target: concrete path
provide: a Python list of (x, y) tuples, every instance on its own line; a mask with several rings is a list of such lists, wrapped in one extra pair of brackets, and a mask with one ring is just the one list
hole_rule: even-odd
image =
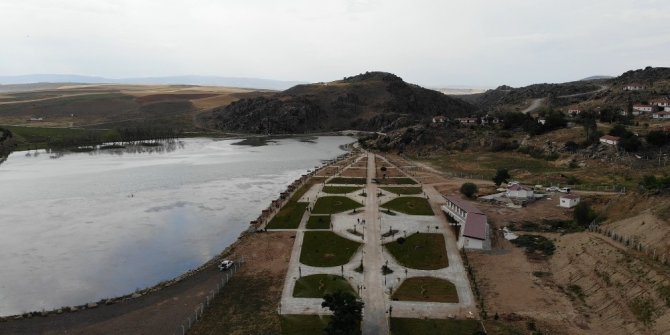
[(366, 188), (368, 197), (365, 209), (366, 219), (366, 230), (367, 242), (364, 246), (363, 251), (364, 269), (364, 282), (363, 299), (365, 303), (363, 314), (362, 333), (365, 335), (372, 335), (389, 334), (389, 328), (386, 302), (387, 298), (384, 291), (384, 279), (381, 273), (381, 268), (383, 264), (383, 252), (380, 237), (381, 239), (381, 222), (379, 218), (379, 200), (377, 196), (378, 186), (372, 183), (376, 171), (375, 164), (375, 155), (368, 153), (368, 167), (367, 184)]

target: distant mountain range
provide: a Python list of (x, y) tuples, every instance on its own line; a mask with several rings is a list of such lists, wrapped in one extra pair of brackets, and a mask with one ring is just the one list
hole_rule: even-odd
[(168, 85), (188, 85), (211, 86), (221, 86), (247, 88), (278, 90), (284, 90), (299, 84), (303, 84), (306, 82), (294, 81), (285, 81), (255, 78), (233, 77), (205, 76), (188, 75), (184, 76), (148, 77), (115, 79), (93, 76), (52, 74), (34, 74), (30, 75), (8, 76), (0, 76), (0, 84), (8, 85), (42, 83), (71, 83), (94, 84), (145, 84)]

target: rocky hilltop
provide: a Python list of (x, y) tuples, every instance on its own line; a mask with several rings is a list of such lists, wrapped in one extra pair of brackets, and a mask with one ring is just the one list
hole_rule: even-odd
[(334, 131), (349, 129), (373, 131), (386, 131), (430, 120), (433, 116), (442, 115), (452, 117), (467, 116), (476, 110), (475, 106), (459, 99), (447, 96), (442, 93), (404, 82), (400, 77), (384, 72), (368, 72), (359, 75), (328, 83), (320, 83), (295, 86), (285, 91), (268, 96), (242, 99), (224, 107), (216, 108), (203, 118), (212, 127), (228, 131), (250, 133), (277, 134)]

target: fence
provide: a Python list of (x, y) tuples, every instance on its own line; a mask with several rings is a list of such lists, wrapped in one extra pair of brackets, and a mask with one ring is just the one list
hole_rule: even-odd
[(225, 285), (231, 280), (233, 276), (245, 262), (243, 258), (234, 262), (232, 267), (221, 276), (221, 281), (217, 283), (216, 287), (210, 291), (203, 302), (198, 305), (190, 316), (186, 318), (173, 334), (175, 335), (179, 334), (184, 335), (191, 329), (196, 322), (202, 319), (205, 309), (209, 307), (213, 299), (220, 294)]
[(670, 254), (668, 254), (662, 249), (659, 253), (658, 249), (648, 246), (646, 246), (635, 237), (632, 238), (618, 233), (613, 230), (607, 229), (593, 224), (588, 227), (591, 232), (595, 232), (611, 238), (613, 240), (622, 244), (631, 249), (644, 254), (651, 259), (663, 265), (670, 265)]

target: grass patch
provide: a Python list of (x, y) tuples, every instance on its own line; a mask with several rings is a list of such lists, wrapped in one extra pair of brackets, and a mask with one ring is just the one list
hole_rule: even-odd
[(319, 267), (329, 267), (343, 265), (349, 262), (354, 253), (358, 250), (360, 243), (344, 238), (330, 231), (305, 231), (300, 258), (302, 264)]
[(297, 229), (299, 226), (304, 213), (309, 203), (295, 202), (290, 202), (285, 205), (282, 208), (273, 218), (268, 224), (267, 227), (269, 229)]
[(331, 220), (330, 216), (324, 216), (318, 215), (320, 216), (310, 216), (306, 226), (307, 229), (330, 229)]
[(343, 177), (342, 177), (335, 177), (328, 182), (328, 184), (350, 184), (361, 185), (365, 185), (367, 182), (366, 178)]
[(458, 295), (454, 284), (446, 280), (432, 277), (413, 277), (405, 280), (393, 294), (393, 300), (410, 301), (435, 302), (454, 303), (458, 303), (459, 301)]
[(377, 183), (379, 184), (390, 185), (413, 185), (418, 184), (416, 181), (411, 178), (403, 177), (399, 177), (401, 178), (393, 178), (377, 179)]
[(18, 126), (2, 126), (11, 131), (18, 144), (16, 151), (35, 149), (41, 149), (46, 148), (50, 142), (61, 142), (67, 139), (77, 137), (77, 138), (92, 134), (102, 135), (106, 131), (80, 129), (60, 128), (25, 127)]
[(423, 191), (421, 187), (381, 187), (381, 190), (382, 189), (389, 192), (400, 195), (412, 195), (421, 194)]
[(566, 289), (568, 293), (572, 296), (576, 297), (578, 299), (583, 302), (585, 301), (585, 295), (582, 288), (579, 285), (575, 284), (569, 284)]
[(412, 215), (434, 215), (433, 211), (429, 203), (425, 198), (419, 197), (398, 197), (388, 202), (384, 203), (381, 207)]
[(293, 293), (293, 297), (300, 298), (323, 298), (324, 295), (333, 293), (339, 291), (350, 293), (353, 295), (357, 296), (357, 294), (346, 279), (340, 276), (327, 274), (315, 274), (317, 275), (304, 276), (296, 281)]
[(357, 208), (362, 207), (363, 205), (347, 197), (341, 196), (330, 196), (318, 198), (312, 210), (312, 213), (317, 214), (331, 214), (338, 213)]
[(358, 190), (362, 188), (363, 187), (349, 186), (327, 186), (323, 187), (323, 192), (333, 194), (345, 194), (353, 192)]
[(654, 301), (650, 297), (642, 296), (638, 296), (630, 302), (629, 306), (632, 312), (639, 321), (648, 326), (654, 323), (656, 318), (661, 314), (661, 311), (655, 306)]
[(282, 315), (280, 320), (281, 326), (281, 335), (313, 335), (326, 334), (323, 329), (325, 329), (329, 322), (330, 316), (322, 315), (324, 316), (316, 315)]
[(434, 233), (415, 233), (405, 238), (384, 244), (387, 249), (397, 261), (400, 265), (414, 269), (427, 270), (432, 270), (444, 268), (449, 265), (447, 252), (443, 235)]
[(312, 186), (323, 181), (323, 178), (316, 178), (312, 177), (304, 185), (297, 190), (291, 198), (273, 218), (267, 225), (267, 229), (297, 229), (299, 226), (303, 215), (308, 205), (308, 203), (297, 202)]
[(473, 335), (475, 332), (482, 331), (479, 321), (475, 320), (424, 319), (398, 318), (391, 318), (391, 335), (440, 335), (444, 334), (455, 335)]

